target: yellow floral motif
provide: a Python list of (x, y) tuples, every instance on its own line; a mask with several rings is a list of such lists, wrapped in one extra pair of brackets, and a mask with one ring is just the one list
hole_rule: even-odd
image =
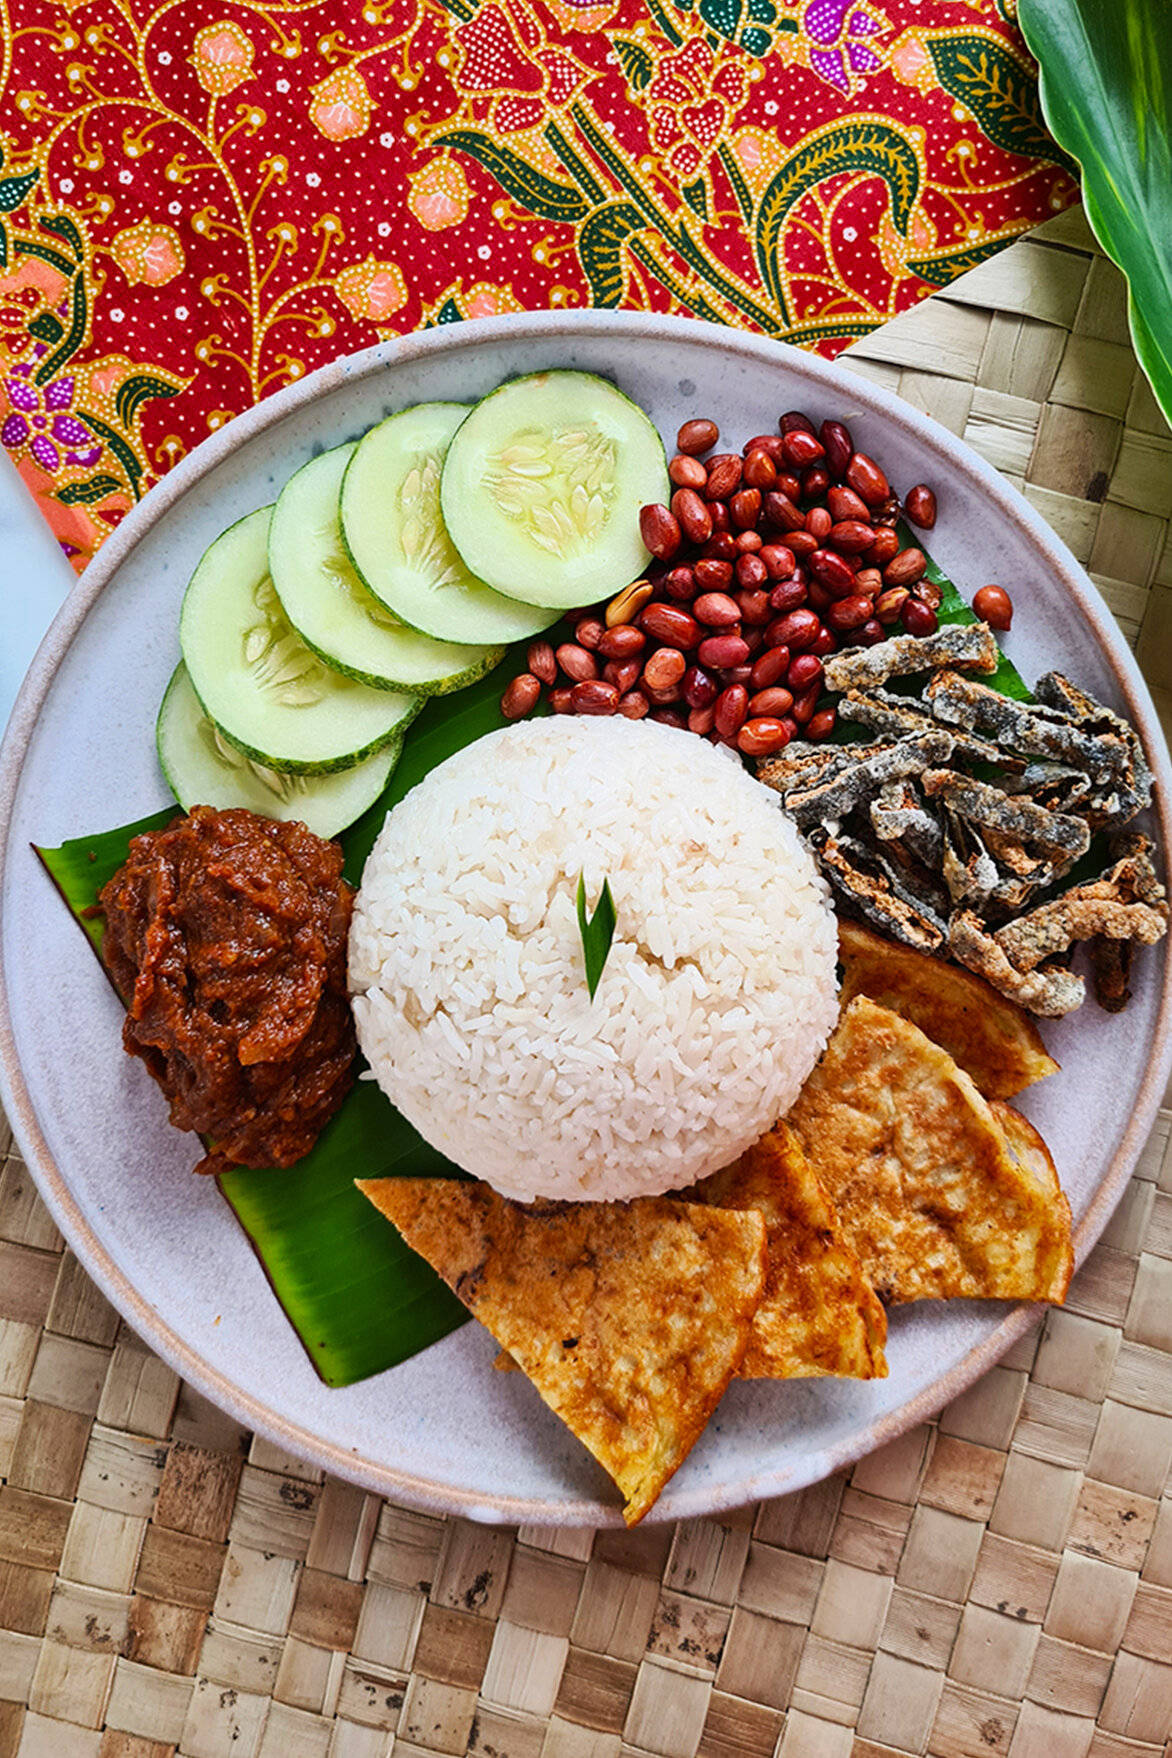
[(326, 138), (336, 143), (361, 137), (369, 127), (373, 106), (369, 90), (362, 74), (354, 67), (340, 67), (311, 89), (310, 119), (316, 129)]
[(343, 271), (334, 280), (334, 290), (353, 318), (383, 324), (408, 301), (408, 288), (398, 264), (378, 261), (371, 255)]
[(185, 266), (185, 256), (179, 236), (172, 227), (144, 218), (137, 224), (118, 233), (112, 243), (111, 254), (130, 285), (144, 284), (151, 287), (162, 287), (182, 273)]
[(461, 167), (446, 155), (432, 160), (424, 169), (409, 178), (410, 192), (407, 205), (413, 216), (426, 230), (436, 231), (461, 224), (467, 216), (470, 197), (467, 183)]
[(203, 27), (195, 36), (191, 59), (198, 81), (205, 91), (217, 97), (226, 95), (253, 77), (252, 71), (255, 51), (252, 41), (236, 23), (226, 20)]

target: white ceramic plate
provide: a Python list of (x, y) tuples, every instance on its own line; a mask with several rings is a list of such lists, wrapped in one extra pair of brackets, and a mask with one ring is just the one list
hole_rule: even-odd
[[(210, 1182), (189, 1175), (198, 1147), (167, 1124), (163, 1100), (141, 1065), (120, 1050), (120, 1011), (103, 975), (29, 848), (134, 819), (168, 803), (152, 742), (157, 704), (176, 658), (179, 599), (196, 558), (221, 528), (274, 497), (286, 477), (315, 451), (353, 437), (387, 413), (421, 399), (474, 399), (511, 374), (559, 365), (608, 373), (671, 434), (688, 414), (713, 415), (732, 444), (772, 428), (783, 409), (847, 418), (860, 447), (877, 455), (899, 487), (925, 480), (937, 487), (941, 515), (930, 547), (966, 592), (994, 579), (1011, 588), (1017, 611), (1007, 650), (1028, 679), (1055, 665), (1134, 720), (1158, 780), (1166, 848), (1172, 775), (1146, 688), (1107, 610), (1073, 558), (1021, 497), (953, 436), (885, 392), (807, 354), (698, 322), (592, 312), (522, 316), (432, 331), (338, 362), (237, 420), (184, 461), (114, 533), (57, 618), (23, 687), (0, 759), (2, 1095), (26, 1158), (59, 1225), (91, 1275), (149, 1343), (200, 1391), (288, 1450), (404, 1502), (489, 1520), (618, 1525), (617, 1500), (600, 1470), (542, 1404), (524, 1376), (491, 1373), (494, 1344), (472, 1324), (402, 1366), (343, 1391), (318, 1382), (231, 1213)], [(736, 1383), (651, 1518), (695, 1516), (807, 1485), (932, 1413), (994, 1361), (1034, 1318), (1029, 1309), (960, 1302), (904, 1308), (892, 1317), (886, 1382)], [(1113, 1019), (1093, 1006), (1044, 1031), (1064, 1070), (1026, 1095), (1023, 1106), (1048, 1139), (1076, 1214), (1080, 1258), (1097, 1238), (1148, 1134), (1172, 1058), (1164, 946), (1141, 955), (1132, 1005)]]

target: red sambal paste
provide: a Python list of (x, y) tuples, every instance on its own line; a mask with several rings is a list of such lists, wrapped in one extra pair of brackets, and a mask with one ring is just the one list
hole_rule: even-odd
[(106, 920), (103, 958), (128, 1007), (122, 1038), (127, 1052), (141, 1058), (169, 1100), (172, 1124), (208, 1136), (212, 1147), (197, 1169), (215, 1174), (233, 1165), (288, 1167), (306, 1154), (351, 1087), (356, 1041), (346, 985), (346, 947), (354, 893), (342, 877), (343, 851), (296, 822), (277, 823), (240, 808), (221, 811), (198, 805), (188, 815), (133, 839), (126, 862), (99, 894)]

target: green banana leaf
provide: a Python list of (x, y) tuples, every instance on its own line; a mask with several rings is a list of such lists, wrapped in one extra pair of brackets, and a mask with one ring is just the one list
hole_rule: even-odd
[[(459, 1300), (354, 1188), (355, 1177), (406, 1176), (464, 1176), (418, 1136), (372, 1081), (360, 1079), (310, 1153), (292, 1168), (276, 1171), (237, 1168), (216, 1181), (243, 1228), (284, 1311), (320, 1377), (331, 1386), (347, 1385), (393, 1366), (449, 1333), (469, 1316)], [(388, 811), (437, 764), (503, 724), (498, 704), (506, 682), (525, 667), (526, 644), (518, 643), (497, 671), (456, 695), (431, 700), (407, 733), (402, 756), (381, 798), (341, 836), (346, 875), (355, 885)], [(100, 950), (103, 922), (96, 902), (101, 888), (125, 861), (132, 836), (166, 824), (179, 808), (169, 807), (135, 823), (36, 851), (97, 954)], [(942, 586), (941, 621), (971, 622), (976, 619), (954, 585), (930, 561), (928, 574)], [(1010, 695), (1026, 697), (1026, 685), (1006, 660), (990, 682)]]
[[(240, 1168), (218, 1177), (217, 1184), (247, 1234), (276, 1295), (321, 1378), (331, 1386), (346, 1385), (395, 1365), (441, 1338), (467, 1319), (467, 1310), (354, 1187), (354, 1177), (460, 1175), (397, 1113), (373, 1082), (361, 1078), (307, 1157), (281, 1172)], [(347, 877), (356, 884), (386, 814), (432, 767), (503, 723), (498, 701), (509, 678), (525, 667), (525, 645), (519, 644), (497, 671), (455, 696), (433, 699), (412, 725), (400, 760), (381, 799), (341, 837)], [(168, 823), (178, 808), (171, 807), (124, 827), (37, 851), (96, 953), (101, 949), (102, 920), (96, 906), (99, 890), (124, 862), (132, 836)]]
[(1056, 140), (1077, 160), (1083, 172), (1083, 198), (1088, 220), (1101, 245), (1126, 276), (1129, 286), (1129, 319), (1136, 353), (1164, 414), (1172, 424), (1172, 11), (1167, 0), (1019, 0), (1018, 19), (1028, 47), (1039, 63), (1042, 111)]

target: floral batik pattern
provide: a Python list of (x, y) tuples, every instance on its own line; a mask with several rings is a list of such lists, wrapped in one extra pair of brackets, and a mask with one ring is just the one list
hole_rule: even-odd
[(162, 472), (235, 415), (338, 355), (420, 327), (533, 308), (627, 307), (685, 314), (752, 329), (832, 354), (1073, 200), (1076, 186), (1039, 118), (1033, 71), (1003, 0), (444, 0), (0, 0), (0, 439), (78, 569)]

